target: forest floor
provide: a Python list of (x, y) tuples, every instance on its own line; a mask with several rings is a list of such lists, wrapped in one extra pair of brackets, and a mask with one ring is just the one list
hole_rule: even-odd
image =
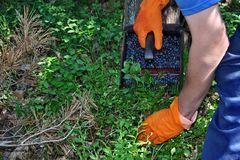
[[(0, 3), (0, 61), (1, 65), (0, 74), (0, 155), (4, 160), (11, 159), (61, 159), (108, 159), (121, 160), (142, 159), (175, 160), (200, 159), (206, 130), (210, 120), (217, 106), (218, 97), (214, 89), (216, 84), (213, 84), (209, 93), (199, 109), (199, 116), (192, 128), (179, 136), (161, 145), (155, 146), (148, 144), (144, 146), (137, 141), (137, 129), (144, 118), (160, 108), (168, 107), (174, 97), (165, 93), (165, 87), (159, 87), (154, 90), (147, 85), (140, 83), (134, 87), (119, 89), (121, 48), (123, 34), (122, 27), (123, 3), (115, 0), (105, 2), (83, 0), (79, 2), (64, 0), (46, 2), (42, 0), (29, 0), (22, 2), (11, 1)], [(221, 8), (230, 36), (234, 31), (236, 24), (240, 22), (239, 12), (231, 9), (223, 5)], [(24, 6), (30, 7), (28, 13), (26, 7), (24, 15)]]

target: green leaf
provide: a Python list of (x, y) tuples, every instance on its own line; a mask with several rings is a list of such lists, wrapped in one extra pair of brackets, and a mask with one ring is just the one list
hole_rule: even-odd
[(141, 70), (140, 65), (139, 63), (135, 63), (131, 66), (130, 71), (130, 73), (133, 74), (139, 74)]
[(75, 30), (70, 30), (66, 33), (75, 33)]
[(191, 153), (189, 150), (184, 150), (184, 156), (189, 157)]
[(129, 74), (125, 74), (124, 77), (124, 79), (132, 79), (132, 76)]
[(45, 88), (49, 88), (49, 85), (47, 81), (45, 81), (44, 80), (43, 85)]
[(176, 148), (175, 147), (171, 149), (171, 155), (172, 155), (176, 152)]

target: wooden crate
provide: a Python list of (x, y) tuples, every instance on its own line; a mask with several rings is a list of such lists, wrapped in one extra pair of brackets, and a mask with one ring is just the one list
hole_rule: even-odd
[[(175, 2), (176, 1), (172, 1), (164, 8), (163, 13), (163, 34), (166, 35), (177, 35), (181, 37), (181, 41), (180, 45), (181, 49), (180, 50), (180, 66), (178, 72), (179, 76), (178, 81), (179, 79), (179, 83), (177, 84), (177, 88), (181, 88), (182, 82), (182, 70), (182, 54), (184, 49), (183, 26), (185, 22), (183, 17), (180, 12)], [(124, 19), (123, 24), (123, 28), (125, 32), (123, 40), (122, 49), (121, 68), (122, 70), (124, 66), (124, 62), (126, 59), (126, 51), (127, 53), (126, 41), (128, 33), (133, 33), (133, 25), (136, 17), (139, 11), (140, 5), (142, 1), (143, 0), (125, 0)], [(121, 70), (120, 81), (120, 87), (126, 87), (124, 78), (124, 74)], [(176, 86), (173, 87), (176, 88)]]

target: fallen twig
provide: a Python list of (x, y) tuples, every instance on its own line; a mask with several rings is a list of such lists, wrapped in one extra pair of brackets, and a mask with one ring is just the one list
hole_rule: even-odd
[[(46, 122), (42, 123), (37, 118), (36, 120), (36, 115), (34, 115), (35, 119), (35, 122), (30, 124), (28, 123), (18, 123), (17, 127), (16, 126), (12, 127), (9, 131), (13, 131), (15, 128), (19, 127), (18, 129), (13, 136), (9, 136), (3, 137), (0, 138), (0, 148), (21, 147), (25, 146), (38, 145), (42, 145), (48, 143), (57, 143), (66, 140), (71, 134), (78, 124), (80, 118), (81, 119), (85, 121), (87, 123), (83, 123), (87, 127), (92, 126), (94, 121), (94, 117), (91, 113), (91, 107), (96, 108), (96, 105), (92, 105), (95, 104), (87, 98), (89, 97), (78, 97), (80, 98), (74, 97), (73, 100), (72, 105), (64, 109), (63, 109), (61, 118), (57, 118), (55, 119), (51, 122)], [(65, 132), (64, 136), (63, 137), (59, 137), (57, 136), (59, 132), (59, 131), (63, 131), (65, 128), (65, 122), (67, 121), (71, 122), (73, 126), (70, 131)], [(19, 134), (25, 133), (22, 131), (26, 131), (25, 127), (27, 127), (28, 126), (35, 126), (33, 130), (22, 135)], [(34, 125), (40, 125), (41, 127), (37, 127)], [(55, 124), (58, 120), (59, 124)], [(1, 135), (4, 135), (8, 132), (6, 132)], [(21, 124), (21, 126), (18, 125)]]
[[(76, 123), (71, 130), (63, 137), (58, 139), (45, 140), (40, 142), (30, 143), (29, 143), (21, 144), (23, 143), (19, 144), (8, 144), (0, 143), (0, 148), (3, 147), (3, 148), (16, 147), (30, 146), (35, 145), (42, 145), (48, 143), (56, 143), (61, 142), (67, 139), (71, 134), (75, 128), (76, 127)], [(12, 141), (9, 141), (9, 143), (12, 143)], [(6, 140), (5, 142), (7, 142)]]

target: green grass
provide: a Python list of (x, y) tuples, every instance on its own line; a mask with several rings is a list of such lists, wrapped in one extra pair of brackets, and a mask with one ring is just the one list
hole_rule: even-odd
[[(79, 4), (72, 1), (64, 0), (57, 1), (53, 4), (47, 3), (42, 0), (29, 0), (25, 3), (19, 3), (13, 6), (13, 2), (9, 1), (2, 12), (5, 30), (4, 34), (9, 34), (8, 26), (12, 29), (16, 24), (14, 9), (18, 9), (22, 10), (24, 4), (28, 4), (40, 14), (46, 28), (50, 28), (57, 39), (56, 43), (52, 47), (52, 53), (41, 60), (40, 65), (42, 69), (38, 76), (38, 82), (36, 90), (30, 91), (29, 104), (24, 108), (17, 104), (15, 109), (20, 117), (28, 114), (32, 108), (39, 114), (47, 114), (50, 116), (58, 113), (62, 105), (69, 104), (72, 100), (72, 94), (80, 94), (86, 91), (90, 93), (99, 110), (94, 111), (96, 126), (92, 128), (83, 128), (75, 129), (71, 137), (67, 142), (74, 151), (78, 159), (112, 159), (116, 160), (129, 159), (156, 159), (161, 160), (178, 159), (200, 159), (203, 141), (206, 129), (216, 107), (216, 99), (210, 97), (214, 92), (213, 88), (208, 97), (204, 102), (201, 109), (202, 112), (194, 125), (190, 130), (183, 133), (178, 137), (158, 146), (150, 146), (142, 147), (136, 139), (137, 129), (142, 120), (151, 113), (167, 106), (171, 103), (173, 96), (166, 95), (162, 86), (154, 90), (140, 82), (137, 87), (119, 89), (120, 63), (120, 57), (121, 43), (123, 34), (122, 29), (122, 18), (123, 6), (122, 2), (116, 1), (111, 1), (106, 3), (83, 1)], [(226, 20), (231, 19), (232, 14), (228, 13), (223, 13)], [(234, 24), (230, 26), (230, 35), (236, 24), (234, 20)]]
[(224, 21), (225, 21), (226, 26), (228, 35), (231, 36), (233, 35), (236, 29), (237, 25), (239, 25), (240, 23), (240, 3), (235, 0), (233, 0), (233, 2), (231, 6), (228, 6), (224, 5), (220, 6), (221, 13)]

